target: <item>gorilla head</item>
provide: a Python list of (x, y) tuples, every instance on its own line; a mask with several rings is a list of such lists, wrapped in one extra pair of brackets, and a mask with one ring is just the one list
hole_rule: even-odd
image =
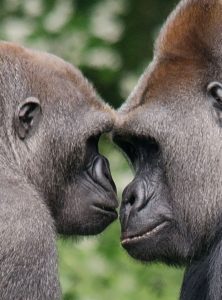
[(51, 55), (30, 50), (8, 43), (0, 43), (0, 160), (1, 164), (0, 177), (0, 280), (1, 300), (27, 299), (40, 300), (47, 299), (60, 300), (61, 296), (57, 266), (56, 233), (82, 235), (97, 234), (106, 228), (117, 216), (116, 209), (117, 205), (115, 185), (110, 174), (109, 164), (105, 157), (101, 156), (98, 151), (98, 141), (101, 134), (111, 130), (113, 126), (115, 115), (109, 106), (100, 101), (91, 87), (78, 70), (60, 59)]
[(109, 164), (105, 157), (101, 156), (98, 151), (98, 141), (101, 134), (112, 129), (113, 123), (113, 113), (111, 109), (99, 100), (93, 89), (77, 69), (54, 56), (29, 50), (7, 43), (0, 43), (0, 53), (1, 65), (0, 69), (1, 103), (1, 135), (5, 140), (6, 150), (6, 156), (12, 158), (14, 169), (18, 169), (20, 174), (40, 193), (49, 209), (59, 233), (68, 234), (98, 234), (117, 217), (116, 209), (117, 205), (115, 185), (110, 174)]
[(153, 61), (140, 79), (138, 84), (126, 103), (122, 107), (119, 112), (119, 121), (114, 131), (114, 140), (127, 155), (135, 170), (135, 178), (124, 191), (120, 215), (122, 230), (122, 244), (132, 256), (143, 261), (150, 261), (159, 260), (172, 264), (188, 264), (194, 261), (199, 261), (211, 253), (211, 271), (216, 256), (214, 250), (220, 239), (222, 223), (222, 173), (222, 64), (222, 1), (216, 0), (188, 0), (182, 1), (167, 21), (156, 42)]

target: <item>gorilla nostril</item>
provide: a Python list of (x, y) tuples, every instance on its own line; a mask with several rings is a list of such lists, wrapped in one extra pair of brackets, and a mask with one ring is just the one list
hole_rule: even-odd
[(132, 194), (128, 201), (128, 202), (132, 207), (136, 201), (136, 198), (134, 194)]
[(123, 195), (123, 203), (127, 206), (131, 208), (135, 205), (136, 205), (137, 199), (138, 201), (137, 192), (134, 185), (130, 184), (132, 185), (130, 185), (124, 190)]
[[(133, 181), (125, 190), (123, 194), (123, 204), (129, 207), (131, 208), (129, 209), (134, 209), (138, 212), (144, 209), (150, 200), (153, 196), (153, 194), (152, 192), (148, 193), (148, 188), (145, 181), (142, 179), (138, 180), (140, 181)], [(149, 197), (148, 195), (149, 193)]]
[(108, 160), (104, 158), (104, 170), (103, 171), (104, 177), (110, 181), (112, 181), (112, 179), (110, 169)]
[(102, 186), (107, 190), (110, 190), (111, 187), (116, 193), (116, 187), (114, 182), (112, 178), (109, 166), (108, 160), (104, 157), (100, 155), (94, 159), (94, 160), (92, 168), (92, 176), (96, 181), (98, 183)]

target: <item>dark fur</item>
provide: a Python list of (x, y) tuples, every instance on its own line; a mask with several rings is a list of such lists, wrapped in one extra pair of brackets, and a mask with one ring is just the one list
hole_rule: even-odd
[[(111, 109), (99, 100), (93, 89), (77, 69), (58, 58), (51, 55), (30, 50), (8, 43), (0, 43), (0, 160), (1, 164), (0, 205), (0, 296), (1, 300), (39, 300), (60, 299), (61, 295), (57, 267), (56, 232), (67, 234), (95, 234), (101, 232), (114, 219), (104, 213), (97, 211), (93, 204), (93, 199), (106, 205), (111, 204), (116, 205), (115, 193), (103, 189), (100, 185), (95, 183), (85, 170), (86, 162), (90, 163), (91, 156), (98, 155), (95, 144), (88, 148), (89, 138), (111, 129), (113, 124), (113, 114)], [(24, 140), (19, 139), (14, 122), (15, 114), (20, 104), (28, 97), (35, 97), (39, 99), (42, 109), (42, 118), (33, 135)]]

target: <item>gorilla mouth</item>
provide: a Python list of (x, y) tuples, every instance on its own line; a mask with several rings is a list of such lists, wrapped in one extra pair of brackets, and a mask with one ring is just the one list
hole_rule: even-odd
[(154, 228), (150, 229), (144, 233), (135, 235), (134, 236), (122, 239), (121, 244), (124, 245), (129, 244), (133, 242), (137, 242), (141, 240), (147, 239), (154, 236), (156, 234), (160, 231), (170, 222), (167, 221), (165, 221), (155, 226)]
[(107, 214), (112, 215), (115, 220), (118, 216), (117, 212), (115, 207), (110, 207), (106, 206), (103, 204), (94, 204), (92, 207), (99, 212), (104, 213), (102, 214)]

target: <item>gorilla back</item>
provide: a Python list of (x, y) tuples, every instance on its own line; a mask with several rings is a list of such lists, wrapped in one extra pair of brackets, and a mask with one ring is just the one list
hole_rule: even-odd
[(98, 141), (101, 134), (112, 129), (114, 116), (112, 110), (99, 99), (90, 85), (77, 69), (58, 58), (54, 56), (30, 50), (8, 43), (0, 43), (0, 153), (1, 169), (0, 198), (0, 281), (1, 299), (31, 299), (35, 300), (52, 299), (60, 299), (60, 289), (57, 271), (57, 257), (55, 241), (56, 233), (80, 235), (88, 235), (100, 233), (117, 217), (116, 209), (117, 205), (115, 185), (110, 174), (108, 161), (98, 153)]
[(185, 264), (187, 269), (181, 294), (181, 299), (207, 299), (222, 300), (222, 242), (221, 238), (222, 222), (222, 128), (222, 0), (183, 0), (169, 18), (161, 31), (156, 43), (153, 61), (141, 78), (137, 86), (127, 101), (119, 111), (119, 122), (114, 133), (114, 139), (126, 153), (135, 168), (136, 175), (133, 181), (124, 191), (120, 215), (122, 230), (122, 245), (133, 257), (145, 261), (154, 261), (159, 260), (171, 264)]

